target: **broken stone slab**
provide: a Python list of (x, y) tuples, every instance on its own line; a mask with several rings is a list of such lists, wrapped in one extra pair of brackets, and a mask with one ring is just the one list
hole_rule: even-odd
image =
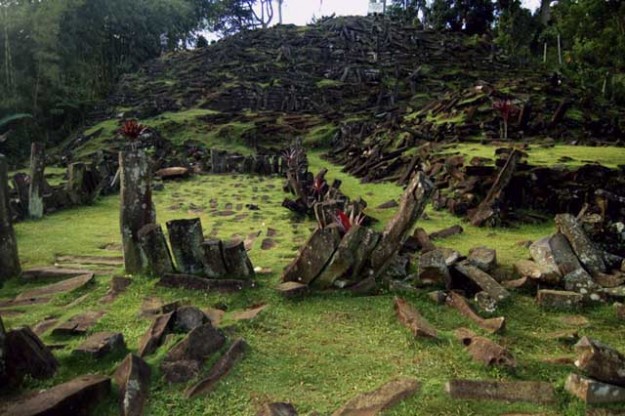
[(123, 293), (132, 282), (133, 281), (129, 278), (118, 276), (113, 276), (110, 282), (110, 288), (106, 294), (99, 300), (104, 303), (108, 303), (112, 302), (122, 293)]
[(36, 393), (27, 394), (10, 402), (6, 406), (0, 409), (0, 416), (39, 416), (62, 415), (88, 415), (95, 406), (109, 396), (111, 385), (110, 378), (98, 375), (84, 375), (70, 381)]
[(502, 286), (507, 289), (535, 289), (537, 286), (536, 281), (528, 277), (521, 277), (521, 278), (510, 280), (505, 280), (501, 282)]
[(512, 355), (509, 351), (498, 344), (484, 337), (478, 336), (471, 331), (465, 328), (460, 328), (455, 331), (456, 338), (460, 340), (473, 360), (487, 366), (496, 366), (513, 368), (516, 367), (516, 363)]
[(293, 262), (285, 270), (282, 277), (283, 282), (293, 281), (304, 284), (308, 284), (314, 280), (322, 271), (338, 247), (340, 240), (338, 229), (334, 227), (317, 228), (304, 245)]
[(394, 308), (399, 321), (411, 331), (412, 335), (416, 338), (422, 337), (438, 339), (438, 334), (436, 329), (420, 314), (416, 308), (409, 304), (403, 298), (396, 297), (394, 300)]
[(28, 269), (23, 272), (21, 278), (28, 281), (35, 280), (57, 279), (64, 278), (82, 276), (92, 272), (82, 269), (74, 269), (54, 267), (40, 267)]
[(601, 251), (597, 249), (595, 245), (586, 234), (578, 220), (572, 214), (558, 214), (555, 218), (556, 225), (559, 231), (566, 237), (578, 258), (591, 275), (593, 275), (598, 272), (605, 273), (607, 270)]
[(595, 380), (571, 373), (566, 381), (565, 388), (571, 394), (579, 398), (586, 403), (595, 405), (600, 404), (621, 403), (625, 403), (625, 388)]
[(110, 353), (122, 351), (126, 350), (126, 347), (123, 335), (124, 334), (111, 332), (98, 332), (90, 336), (79, 346), (73, 350), (73, 354), (89, 356), (93, 358), (100, 358)]
[(91, 327), (95, 325), (100, 318), (105, 315), (105, 311), (90, 311), (81, 314), (75, 315), (67, 321), (61, 324), (52, 330), (52, 336), (84, 335)]
[(254, 319), (259, 316), (261, 312), (268, 308), (270, 306), (267, 304), (262, 304), (257, 306), (240, 311), (235, 312), (231, 315), (231, 319), (235, 321), (250, 320)]
[(221, 292), (235, 292), (240, 291), (246, 288), (251, 288), (255, 286), (254, 281), (249, 279), (208, 279), (192, 275), (178, 274), (167, 274), (162, 277), (157, 284), (157, 286), (176, 288), (180, 288), (210, 292), (214, 291)]
[(478, 268), (487, 273), (493, 271), (497, 264), (496, 250), (486, 247), (480, 246), (482, 247), (475, 247), (470, 249), (467, 259), (470, 264)]
[(298, 412), (292, 404), (288, 403), (283, 403), (268, 403), (264, 404), (262, 408), (255, 416), (298, 416)]
[(602, 288), (597, 291), (601, 297), (606, 299), (621, 302), (625, 302), (625, 286), (620, 286), (613, 288)]
[(119, 402), (120, 416), (143, 416), (145, 403), (148, 397), (150, 386), (151, 368), (144, 360), (137, 356), (132, 354), (128, 354), (121, 364), (117, 368), (114, 374), (113, 378), (118, 386), (120, 393)]
[(456, 271), (476, 285), (482, 290), (489, 294), (496, 302), (500, 302), (506, 300), (511, 294), (497, 282), (492, 276), (480, 269), (472, 265), (467, 260), (453, 265)]
[(611, 274), (597, 273), (593, 279), (595, 283), (604, 288), (615, 288), (621, 286), (625, 284), (625, 274), (620, 272), (616, 272)]
[(556, 261), (553, 247), (551, 244), (553, 237), (546, 237), (532, 243), (529, 248), (529, 251), (532, 258), (536, 263), (540, 269), (543, 281), (550, 284), (558, 284), (560, 281), (563, 275)]
[(166, 334), (173, 330), (173, 318), (174, 312), (170, 312), (159, 316), (155, 319), (148, 330), (141, 339), (139, 343), (138, 353), (141, 358), (154, 352), (162, 343)]
[[(26, 375), (36, 379), (44, 379), (52, 377), (55, 374), (59, 364), (48, 347), (44, 344), (34, 332), (27, 327), (23, 327), (7, 332), (5, 337), (3, 354), (0, 354), (0, 361), (4, 357), (5, 371), (10, 385), (19, 385)], [(0, 333), (4, 329), (0, 327)]]
[(160, 366), (161, 373), (163, 374), (165, 380), (169, 383), (184, 383), (197, 377), (200, 373), (202, 365), (202, 362), (195, 360), (180, 360), (171, 362), (167, 361), (163, 361)]
[(288, 298), (293, 298), (297, 297), (302, 296), (309, 292), (309, 286), (301, 283), (289, 281), (290, 282), (284, 282), (279, 284), (276, 289), (283, 297)]
[(447, 298), (447, 304), (455, 308), (464, 316), (474, 321), (477, 325), (491, 333), (497, 333), (503, 331), (505, 327), (505, 317), (498, 317), (485, 319), (476, 314), (470, 306), (467, 300), (462, 296), (452, 291)]
[(423, 172), (418, 172), (412, 179), (402, 195), (399, 208), (396, 214), (387, 224), (383, 232), (379, 242), (371, 254), (371, 264), (376, 276), (380, 275), (384, 272), (386, 267), (404, 243), (417, 220), (420, 218), (434, 190), (434, 184), (427, 178)]
[(204, 250), (202, 246), (204, 240), (201, 222), (199, 218), (183, 219), (169, 221), (166, 223), (172, 252), (175, 260), (177, 270), (182, 273), (192, 275), (204, 273)]
[[(223, 255), (223, 245), (222, 240), (214, 239), (203, 241), (202, 246), (204, 253), (203, 259), (204, 263), (204, 274), (209, 278), (224, 278), (227, 274), (226, 266)], [(244, 241), (244, 248), (247, 249), (247, 247)]]
[(525, 277), (540, 281), (545, 280), (542, 270), (536, 262), (529, 260), (520, 260), (514, 263), (514, 268), (516, 275), (522, 278)]
[(446, 238), (463, 233), (463, 228), (459, 225), (455, 225), (450, 227), (449, 227), (429, 234), (430, 239), (434, 240), (438, 239), (442, 239)]
[(565, 290), (570, 291), (581, 293), (583, 295), (588, 295), (596, 291), (600, 288), (592, 279), (590, 275), (582, 268), (580, 268), (567, 274), (563, 278), (564, 286)]
[(238, 337), (223, 355), (212, 367), (208, 375), (196, 384), (187, 389), (184, 394), (186, 398), (193, 398), (210, 392), (218, 382), (228, 374), (234, 366), (243, 356), (248, 347), (248, 345), (244, 339)]
[(160, 276), (167, 273), (173, 273), (174, 269), (173, 262), (170, 251), (167, 245), (166, 239), (160, 224), (155, 224), (151, 223), (144, 226), (138, 231), (137, 236), (138, 243), (146, 260), (145, 269), (146, 274), (156, 276)]
[(245, 249), (243, 241), (234, 241), (223, 244), (222, 250), (223, 250), (222, 254), (226, 268), (227, 275), (232, 278), (242, 280), (253, 279), (255, 276), (254, 268), (250, 259), (249, 258)]
[(417, 380), (402, 378), (401, 379), (393, 380), (370, 392), (364, 393), (352, 399), (331, 415), (334, 416), (375, 416), (391, 408), (400, 402), (415, 394), (420, 389), (421, 385)]
[(620, 386), (625, 388), (625, 356), (616, 350), (608, 346), (585, 336), (574, 346), (579, 355), (575, 363), (576, 367), (578, 368), (588, 376), (599, 381)]
[(180, 179), (188, 178), (190, 175), (190, 170), (185, 167), (170, 167), (164, 168), (158, 170), (153, 174), (158, 177), (159, 177), (163, 180)]
[(441, 284), (448, 288), (450, 287), (451, 279), (445, 256), (442, 251), (435, 249), (421, 254), (419, 258), (418, 269), (418, 277), (421, 282), (426, 283), (434, 283)]
[(33, 332), (38, 336), (40, 336), (53, 327), (57, 325), (58, 321), (58, 318), (51, 316), (45, 318), (44, 319), (33, 326), (32, 327)]
[(181, 306), (181, 301), (177, 300), (166, 303), (159, 299), (154, 297), (146, 297), (142, 302), (138, 316), (143, 317), (153, 317), (157, 315), (165, 314), (176, 311)]
[(183, 332), (189, 332), (198, 327), (210, 321), (209, 319), (203, 311), (193, 306), (184, 306), (176, 309), (174, 316), (174, 329)]
[(341, 240), (336, 250), (328, 263), (319, 276), (312, 281), (312, 286), (322, 289), (331, 288), (335, 280), (339, 279), (348, 272), (355, 262), (355, 253), (360, 247), (368, 231), (366, 227), (356, 224), (350, 228)]
[(583, 295), (575, 292), (544, 289), (537, 291), (536, 300), (539, 306), (546, 309), (555, 310), (564, 310), (564, 311), (581, 309), (583, 305)]
[(83, 287), (93, 281), (94, 277), (94, 273), (88, 273), (64, 280), (63, 280), (53, 284), (29, 290), (18, 295), (15, 299), (17, 301), (28, 299), (43, 298), (49, 298), (57, 294), (62, 293), (70, 292), (82, 287)]
[[(98, 266), (110, 266), (115, 267), (124, 265), (123, 261), (123, 257), (115, 256), (94, 256), (72, 255), (56, 255), (54, 260), (58, 263), (72, 263), (80, 265), (91, 266), (95, 265)], [(83, 271), (84, 274), (87, 271)]]
[(576, 270), (583, 269), (585, 270), (582, 264), (574, 251), (567, 238), (563, 234), (558, 232), (549, 238), (549, 248), (554, 261), (562, 277)]
[(216, 329), (209, 322), (194, 329), (187, 334), (184, 339), (172, 347), (165, 357), (165, 361), (171, 362), (180, 361), (197, 361), (202, 362), (221, 348), (225, 342), (225, 338), (222, 332)]
[(534, 381), (512, 381), (508, 382), (504, 381), (468, 380), (451, 380), (446, 385), (445, 390), (453, 399), (464, 399), (487, 400), (515, 402), (526, 402), (538, 404), (552, 404), (555, 400), (553, 387), (550, 383)]

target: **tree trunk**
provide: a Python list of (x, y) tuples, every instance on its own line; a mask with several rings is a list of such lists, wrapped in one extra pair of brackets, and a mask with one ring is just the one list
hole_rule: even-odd
[(201, 223), (198, 217), (193, 219), (188, 219), (174, 220), (167, 222), (167, 227), (172, 250), (178, 271), (185, 274), (203, 274), (204, 270), (204, 251), (202, 245), (204, 241)]
[(5, 156), (0, 154), (0, 285), (4, 279), (17, 276), (21, 274), (21, 269), (19, 261), (17, 243), (11, 220), (11, 213), (9, 205), (8, 179), (7, 164)]
[(171, 256), (162, 228), (160, 224), (147, 224), (139, 230), (138, 234), (139, 244), (146, 261), (146, 272), (151, 275), (160, 276), (174, 272), (173, 262)]
[(42, 193), (44, 182), (45, 156), (44, 149), (44, 144), (33, 142), (31, 146), (30, 172), (31, 180), (29, 190), (29, 207), (28, 205), (29, 216), (34, 219), (38, 219), (42, 218), (44, 210)]
[(130, 274), (146, 272), (147, 262), (140, 247), (138, 233), (144, 226), (155, 222), (155, 210), (152, 202), (151, 185), (151, 174), (147, 157), (144, 151), (140, 150), (121, 151), (119, 157), (121, 185), (120, 194), (121, 198), (120, 207), (120, 223), (125, 269)]

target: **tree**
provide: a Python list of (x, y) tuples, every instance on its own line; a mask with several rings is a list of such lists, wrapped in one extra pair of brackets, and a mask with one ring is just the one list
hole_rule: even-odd
[(431, 24), (438, 29), (450, 29), (453, 31), (462, 31), (470, 35), (486, 33), (494, 20), (494, 4), (489, 0), (434, 0), (431, 7)]
[(498, 1), (498, 17), (495, 29), (495, 43), (506, 52), (509, 56), (524, 60), (529, 60), (531, 56), (531, 52), (540, 31), (540, 24), (537, 16), (532, 16), (531, 12), (527, 9), (523, 8), (520, 0)]

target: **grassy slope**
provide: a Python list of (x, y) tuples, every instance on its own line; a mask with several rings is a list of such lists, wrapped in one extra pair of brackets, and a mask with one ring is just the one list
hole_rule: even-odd
[[(259, 277), (260, 288), (233, 295), (206, 294), (155, 287), (153, 280), (136, 276), (128, 291), (110, 305), (101, 305), (98, 300), (107, 292), (109, 276), (99, 276), (92, 288), (58, 297), (49, 305), (23, 309), (25, 314), (4, 317), (7, 327), (34, 323), (51, 314), (65, 319), (83, 310), (106, 309), (108, 314), (93, 329), (122, 331), (131, 350), (135, 350), (140, 337), (149, 325), (149, 320), (136, 315), (145, 296), (156, 296), (163, 300), (182, 299), (204, 308), (223, 302), (232, 311), (260, 303), (269, 303), (270, 307), (253, 322), (231, 324), (227, 316), (222, 326), (228, 326), (230, 337), (243, 336), (251, 346), (249, 354), (210, 396), (191, 401), (184, 399), (181, 393), (185, 386), (168, 386), (162, 381), (157, 368), (166, 351), (179, 337), (172, 339), (148, 360), (155, 368), (148, 415), (252, 415), (265, 401), (292, 401), (303, 414), (315, 410), (327, 415), (357, 393), (372, 389), (390, 379), (401, 375), (415, 377), (423, 383), (422, 392), (386, 413), (390, 415), (496, 415), (508, 412), (542, 412), (546, 414), (583, 414), (583, 405), (563, 392), (563, 383), (571, 367), (541, 363), (540, 359), (571, 354), (571, 349), (545, 337), (550, 331), (568, 329), (596, 337), (625, 351), (625, 340), (613, 329), (618, 325), (609, 306), (597, 307), (583, 313), (590, 320), (588, 325), (572, 326), (561, 321), (565, 314), (543, 312), (536, 308), (531, 297), (519, 294), (500, 312), (510, 319), (506, 335), (490, 337), (509, 347), (520, 365), (514, 372), (483, 368), (472, 362), (453, 337), (453, 330), (461, 325), (482, 332), (452, 310), (432, 304), (424, 294), (405, 296), (443, 333), (440, 341), (414, 341), (394, 317), (391, 294), (362, 298), (337, 294), (317, 294), (300, 301), (285, 301), (271, 291), (279, 280), (280, 271), (291, 259), (314, 225), (311, 221), (297, 222), (279, 205), (282, 199), (281, 180), (228, 176), (198, 176), (185, 182), (166, 184), (166, 191), (155, 194), (159, 223), (175, 218), (201, 216), (206, 235), (216, 229), (216, 236), (225, 239), (255, 231), (262, 231), (250, 254), (255, 266), (271, 267), (274, 273)], [(16, 226), (23, 263), (26, 267), (51, 263), (55, 254), (120, 254), (100, 248), (119, 241), (117, 197), (107, 197), (92, 206), (54, 214), (38, 222), (21, 223)], [(558, 403), (552, 406), (451, 401), (443, 392), (444, 383), (452, 377), (539, 380), (551, 381), (558, 389)], [(535, 239), (550, 232), (553, 224), (509, 230), (483, 230), (464, 225), (466, 233), (444, 241), (446, 245), (466, 252), (469, 247), (485, 244), (497, 249), (500, 262), (507, 264), (528, 254), (515, 243), (520, 240)], [(49, 386), (86, 372), (111, 373), (124, 356), (115, 356), (96, 362), (74, 359), (69, 352), (81, 339), (53, 339), (46, 334), (45, 342), (67, 342), (67, 347), (55, 352), (61, 363), (61, 370), (53, 380), (28, 383), (31, 388)], [(401, 190), (393, 185), (363, 185), (333, 167), (328, 177), (341, 179), (346, 193), (354, 197), (362, 195), (371, 207), (400, 196)], [(217, 199), (219, 211), (228, 203), (257, 203), (262, 209), (239, 219), (209, 215), (210, 199)], [(460, 222), (446, 213), (428, 212), (430, 219), (419, 223), (429, 231)], [(278, 230), (277, 247), (269, 251), (259, 250), (268, 226)], [(26, 288), (12, 280), (0, 292), (3, 298), (13, 295)], [(97, 411), (101, 415), (115, 414), (115, 401), (111, 399)], [(384, 221), (392, 215), (392, 210), (371, 210), (371, 214)], [(312, 169), (328, 164), (315, 155), (310, 155)], [(89, 296), (74, 308), (65, 306), (85, 294)]]

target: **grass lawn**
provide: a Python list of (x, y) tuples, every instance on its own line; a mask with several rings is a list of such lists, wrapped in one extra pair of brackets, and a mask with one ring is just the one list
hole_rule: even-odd
[[(224, 239), (243, 238), (254, 232), (260, 232), (249, 254), (255, 266), (272, 268), (272, 273), (258, 277), (259, 287), (234, 294), (208, 294), (155, 287), (155, 280), (136, 275), (127, 291), (109, 305), (98, 301), (106, 292), (112, 275), (99, 275), (91, 287), (56, 297), (50, 304), (16, 308), (24, 313), (2, 316), (6, 326), (32, 325), (48, 316), (56, 316), (63, 320), (85, 310), (103, 310), (107, 313), (92, 330), (122, 331), (129, 349), (136, 352), (140, 337), (150, 325), (150, 319), (137, 316), (145, 297), (156, 297), (164, 301), (181, 300), (205, 309), (225, 304), (228, 310), (221, 325), (230, 340), (243, 336), (251, 347), (247, 355), (211, 394), (189, 401), (181, 395), (187, 385), (166, 385), (157, 367), (169, 348), (182, 337), (178, 334), (147, 359), (154, 369), (147, 415), (254, 415), (264, 402), (291, 401), (303, 416), (313, 411), (328, 415), (358, 393), (368, 391), (398, 376), (414, 377), (423, 384), (420, 392), (384, 414), (389, 415), (496, 415), (518, 413), (557, 415), (583, 415), (585, 406), (562, 390), (567, 376), (574, 369), (570, 366), (542, 362), (549, 358), (574, 355), (571, 348), (547, 336), (557, 330), (574, 330), (625, 351), (625, 339), (617, 329), (621, 327), (609, 305), (599, 306), (580, 312), (586, 320), (566, 321), (567, 314), (538, 310), (532, 297), (519, 292), (497, 312), (508, 318), (507, 330), (500, 336), (485, 335), (509, 348), (519, 364), (515, 370), (489, 369), (473, 362), (453, 335), (454, 330), (465, 325), (483, 336), (484, 332), (449, 307), (435, 305), (424, 292), (403, 295), (442, 333), (440, 341), (414, 340), (393, 314), (393, 292), (370, 297), (355, 297), (340, 293), (315, 294), (298, 301), (285, 300), (273, 292), (281, 273), (315, 226), (314, 221), (298, 219), (279, 205), (286, 195), (282, 191), (283, 179), (225, 175), (207, 175), (180, 182), (166, 182), (164, 191), (155, 193), (158, 221), (162, 224), (171, 219), (201, 217), (205, 234)], [(102, 198), (92, 206), (56, 213), (36, 222), (29, 221), (15, 225), (23, 267), (53, 264), (55, 254), (121, 255), (110, 248), (120, 243), (118, 196)], [(536, 239), (553, 231), (553, 223), (508, 229), (477, 229), (444, 212), (427, 210), (429, 219), (419, 222), (428, 232), (459, 223), (465, 228), (465, 233), (438, 243), (466, 253), (471, 246), (484, 245), (497, 249), (499, 262), (506, 265), (529, 255), (517, 242)], [(451, 400), (444, 392), (444, 383), (453, 378), (549, 381), (557, 390), (557, 403), (548, 406)], [(59, 372), (51, 381), (27, 381), (26, 389), (48, 387), (84, 373), (110, 374), (123, 358), (123, 354), (95, 361), (73, 357), (70, 351), (85, 338), (53, 338), (47, 333), (43, 338), (46, 343), (66, 344), (54, 353), (61, 363)], [(313, 170), (328, 165), (328, 179), (341, 178), (344, 192), (351, 197), (361, 196), (369, 203), (368, 213), (385, 223), (395, 211), (376, 209), (379, 204), (401, 196), (401, 188), (390, 184), (361, 184), (313, 153), (308, 155)], [(270, 306), (252, 321), (234, 322), (231, 313), (263, 302)], [(11, 279), (0, 291), (0, 298), (8, 298), (34, 285)], [(277, 229), (276, 246), (269, 251), (260, 248), (269, 228)], [(114, 396), (96, 410), (98, 415), (118, 414)], [(260, 211), (248, 211), (244, 204), (258, 204)], [(88, 296), (77, 305), (67, 306), (84, 295)], [(203, 367), (207, 373), (211, 361)]]

